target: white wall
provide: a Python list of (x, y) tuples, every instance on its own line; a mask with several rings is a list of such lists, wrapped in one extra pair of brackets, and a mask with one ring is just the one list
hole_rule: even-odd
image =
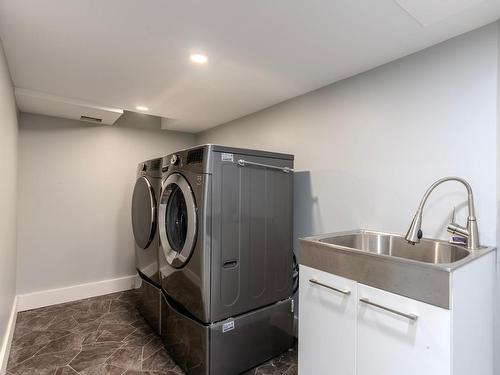
[(2, 364), (2, 350), (7, 349), (2, 347), (7, 330), (8, 322), (16, 292), (16, 218), (17, 212), (16, 208), (17, 174), (17, 145), (18, 131), (17, 110), (13, 93), (13, 88), (1, 43), (0, 44), (0, 160), (1, 172), (0, 181), (1, 185), (0, 204), (0, 368)]
[(19, 294), (130, 275), (134, 274), (134, 245), (130, 220), (130, 205), (137, 164), (142, 161), (167, 154), (172, 151), (192, 145), (194, 141), (193, 135), (159, 130), (160, 119), (149, 116), (127, 113), (112, 126), (95, 126), (82, 122), (22, 113), (20, 117), (19, 188), (19, 229), (17, 290)]
[[(474, 188), (481, 243), (496, 244), (496, 186), (497, 68), (497, 24), (492, 24), (386, 65), (199, 134), (197, 143), (214, 143), (294, 153), (297, 172), (295, 176), (295, 237), (358, 228), (366, 228), (405, 233), (423, 193), (433, 181), (443, 176), (456, 175), (466, 178)], [(424, 212), (423, 229), (425, 236), (447, 238), (445, 230), (453, 204), (457, 206), (458, 223), (465, 223), (465, 193), (463, 187), (452, 182), (439, 188), (431, 197)]]
[[(500, 239), (500, 174), (497, 169), (500, 167), (500, 20), (497, 24), (497, 30), (498, 34), (497, 41), (497, 65), (497, 120), (497, 161), (495, 170), (497, 171), (497, 205), (496, 204), (497, 212), (497, 240)], [(496, 374), (500, 374), (500, 257), (497, 251), (497, 279), (496, 300), (495, 323), (495, 338), (496, 342), (495, 371)]]

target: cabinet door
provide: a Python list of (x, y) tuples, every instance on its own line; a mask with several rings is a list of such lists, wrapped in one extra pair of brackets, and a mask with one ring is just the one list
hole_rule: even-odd
[(299, 375), (355, 375), (355, 352), (356, 286), (356, 282), (311, 268), (304, 266), (300, 266), (299, 307), (299, 359), (298, 363)]
[(430, 374), (449, 375), (451, 359), (450, 354), (450, 311), (424, 303), (367, 286), (358, 283), (357, 359), (357, 375), (417, 375)]

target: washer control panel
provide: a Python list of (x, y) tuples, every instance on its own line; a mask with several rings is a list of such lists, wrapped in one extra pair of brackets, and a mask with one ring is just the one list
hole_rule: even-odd
[(180, 158), (177, 154), (173, 154), (171, 157), (170, 162), (171, 165), (175, 165), (179, 164)]

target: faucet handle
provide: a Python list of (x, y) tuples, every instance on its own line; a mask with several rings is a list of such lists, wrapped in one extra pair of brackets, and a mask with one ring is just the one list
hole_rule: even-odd
[(467, 246), (468, 239), (468, 233), (467, 228), (461, 226), (455, 223), (455, 206), (453, 206), (451, 217), (451, 221), (447, 227), (447, 231), (452, 234), (449, 240), (450, 244), (458, 245)]
[(467, 238), (460, 236), (451, 236), (449, 240), (449, 243), (453, 245), (458, 245), (467, 246), (467, 242), (468, 242)]

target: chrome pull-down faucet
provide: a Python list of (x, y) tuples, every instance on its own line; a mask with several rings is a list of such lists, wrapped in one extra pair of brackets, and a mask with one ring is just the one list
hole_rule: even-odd
[(472, 188), (469, 183), (465, 180), (459, 177), (445, 177), (433, 183), (426, 191), (421, 201), (414, 217), (411, 223), (405, 238), (409, 243), (414, 244), (418, 243), (422, 237), (421, 225), (422, 223), (422, 214), (424, 206), (431, 192), (439, 185), (448, 181), (456, 181), (462, 183), (467, 190), (468, 198), (468, 212), (467, 223), (465, 227), (453, 222), (449, 223), (447, 227), (447, 231), (465, 238), (467, 241), (467, 248), (471, 250), (480, 249), (478, 229), (475, 213)]

